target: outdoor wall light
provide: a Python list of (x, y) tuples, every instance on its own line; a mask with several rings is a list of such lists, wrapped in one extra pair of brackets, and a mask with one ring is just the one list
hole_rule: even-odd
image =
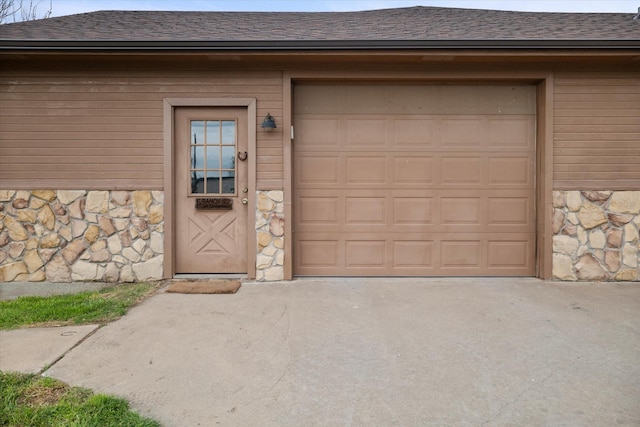
[(261, 124), (261, 128), (263, 128), (266, 132), (270, 132), (277, 127), (276, 126), (275, 119), (268, 113)]

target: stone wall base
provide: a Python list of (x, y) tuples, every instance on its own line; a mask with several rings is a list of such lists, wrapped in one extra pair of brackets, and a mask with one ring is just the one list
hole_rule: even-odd
[(557, 279), (574, 281), (578, 280), (593, 281), (640, 281), (640, 240), (639, 236), (640, 222), (640, 191), (553, 191), (553, 276)]
[(256, 210), (255, 227), (257, 235), (256, 280), (261, 281), (278, 281), (283, 280), (284, 276), (284, 196), (283, 191), (256, 191)]
[[(162, 279), (164, 232), (164, 193), (160, 191), (0, 190), (0, 281), (45, 281), (56, 282), (89, 281), (124, 282)], [(560, 280), (611, 281), (640, 281), (640, 191), (553, 191), (553, 277)], [(282, 191), (257, 191), (256, 196), (255, 231), (257, 239), (256, 277), (257, 281), (278, 281), (284, 278), (284, 196)]]
[(162, 278), (163, 269), (164, 219), (163, 215), (164, 195), (163, 191), (124, 191), (46, 190), (22, 191), (0, 190), (0, 281), (40, 281), (61, 282), (84, 281), (124, 282), (158, 280)]

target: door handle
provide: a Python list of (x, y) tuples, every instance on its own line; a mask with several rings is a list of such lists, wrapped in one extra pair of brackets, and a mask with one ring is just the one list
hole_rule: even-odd
[(243, 205), (247, 205), (248, 203), (248, 198), (243, 198), (242, 197), (241, 202)]

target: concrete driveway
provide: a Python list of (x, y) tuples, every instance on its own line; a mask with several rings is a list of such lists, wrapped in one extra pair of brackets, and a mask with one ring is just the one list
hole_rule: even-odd
[(98, 330), (47, 371), (45, 375), (130, 399), (135, 409), (167, 426), (358, 426), (363, 425), (589, 426), (640, 425), (640, 284), (579, 284), (546, 282), (530, 279), (303, 279), (289, 283), (245, 284), (236, 295), (188, 295), (161, 293), (144, 302), (120, 320)]

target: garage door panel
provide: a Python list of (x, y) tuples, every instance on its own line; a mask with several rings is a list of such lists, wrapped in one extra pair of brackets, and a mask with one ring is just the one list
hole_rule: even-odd
[(506, 148), (512, 151), (520, 149), (528, 151), (533, 149), (535, 144), (535, 117), (530, 115), (525, 115), (521, 116), (495, 116), (488, 118), (488, 129), (489, 147)]
[(383, 240), (346, 240), (344, 243), (345, 247), (346, 259), (345, 267), (350, 268), (359, 267), (378, 268), (382, 269), (386, 267), (386, 242)]
[(339, 105), (336, 110), (343, 114), (360, 114), (364, 113), (372, 115), (387, 113), (393, 111), (394, 107), (388, 101), (392, 95), (393, 91), (381, 86), (380, 90), (374, 91), (369, 90), (369, 86), (363, 85), (353, 85), (351, 86), (343, 86), (343, 93), (342, 95), (344, 102)]
[(484, 223), (483, 218), (482, 199), (478, 197), (444, 197), (440, 199), (440, 216), (442, 225), (481, 225)]
[(340, 264), (340, 260), (344, 254), (340, 249), (340, 242), (337, 240), (299, 240), (296, 246), (297, 266), (303, 270), (306, 269), (311, 269), (311, 271), (318, 268), (331, 269), (339, 268)]
[(341, 159), (337, 156), (300, 156), (297, 163), (296, 174), (297, 181), (302, 185), (309, 184), (340, 184), (340, 168)]
[(387, 162), (388, 156), (364, 157), (366, 156), (352, 156), (350, 155), (346, 157), (346, 171), (345, 169), (346, 179), (344, 184), (348, 186), (355, 185), (370, 184), (382, 185), (387, 182)]
[(295, 89), (296, 104), (294, 102), (295, 113), (300, 114), (309, 113), (330, 115), (343, 110), (343, 106), (345, 101), (346, 93), (344, 86), (328, 85), (298, 85)]
[(500, 241), (490, 240), (488, 243), (488, 249), (487, 253), (488, 257), (488, 267), (495, 269), (511, 269), (515, 268), (528, 269), (533, 249), (533, 238), (525, 240), (508, 240)]
[(390, 196), (397, 197), (422, 197), (439, 198), (446, 197), (450, 198), (465, 197), (479, 197), (483, 198), (492, 197), (528, 197), (533, 194), (533, 190), (524, 191), (520, 189), (504, 188), (483, 188), (479, 190), (475, 188), (446, 188), (443, 193), (443, 188), (435, 187), (420, 189), (403, 187), (395, 189), (391, 186), (384, 188), (379, 188), (375, 186), (372, 188), (344, 188), (338, 194), (333, 187), (323, 188), (318, 188), (310, 186), (303, 187), (304, 193), (303, 198), (309, 195), (327, 197), (363, 196), (370, 197), (382, 196), (386, 197)]
[(441, 173), (440, 182), (444, 185), (480, 186), (484, 183), (483, 165), (482, 167), (483, 159), (480, 157), (443, 157), (441, 161)]
[(342, 202), (340, 198), (335, 197), (301, 197), (298, 201), (297, 208), (298, 222), (302, 225), (326, 225), (335, 226), (341, 223), (339, 215), (342, 210), (341, 207)]
[(366, 188), (449, 188), (453, 189), (474, 187), (530, 190), (533, 186), (532, 162), (530, 156), (506, 154), (478, 156), (474, 157), (457, 155), (437, 155), (425, 156), (420, 153), (374, 155), (369, 152), (351, 152), (333, 156), (317, 155), (307, 153), (298, 157), (298, 163), (295, 170), (298, 188), (326, 188), (331, 185), (347, 188), (351, 187)]
[(431, 156), (422, 156), (418, 154), (414, 156), (393, 156), (393, 178), (392, 185), (396, 186), (401, 185), (415, 185), (422, 188), (426, 185), (433, 185), (434, 181), (434, 175), (436, 171), (434, 165), (434, 158)]
[(375, 271), (380, 275), (405, 275), (409, 276), (432, 275), (452, 275), (463, 276), (486, 275), (512, 275), (523, 276), (530, 275), (533, 246), (533, 238), (530, 234), (512, 233), (497, 238), (490, 233), (473, 233), (457, 236), (446, 233), (408, 234), (405, 237), (383, 233), (374, 237), (365, 233), (351, 233), (344, 235), (315, 233), (301, 236), (296, 247), (300, 261), (297, 265), (297, 274), (306, 275), (318, 274), (321, 268), (322, 274), (333, 275), (369, 275)]
[(437, 124), (436, 119), (425, 116), (411, 117), (413, 118), (397, 119), (393, 119), (393, 128), (392, 137), (393, 146), (399, 148), (409, 148), (417, 146), (422, 148), (432, 146), (434, 141), (434, 137)]
[[(337, 86), (329, 88), (303, 88), (301, 97), (295, 88), (294, 195), (294, 272), (301, 275), (432, 275), (436, 276), (533, 275), (535, 271), (534, 161), (535, 157), (535, 91), (533, 87), (471, 86)], [(305, 106), (306, 98), (315, 97), (337, 97), (332, 100), (313, 100)]]
[(393, 253), (393, 262), (392, 266), (394, 269), (405, 268), (428, 270), (433, 270), (434, 260), (434, 256), (438, 253), (434, 249), (434, 242), (430, 240), (394, 240), (392, 243)]
[(429, 151), (456, 152), (467, 152), (469, 148), (490, 152), (529, 152), (535, 147), (535, 116), (465, 116), (461, 117), (441, 115), (418, 115), (403, 118), (381, 115), (375, 117), (360, 115), (349, 120), (334, 114), (329, 117), (313, 115), (296, 118), (296, 145), (304, 146), (311, 150), (330, 146), (345, 150), (360, 150), (370, 148), (391, 151), (413, 150), (418, 146), (422, 152), (425, 147), (432, 147)]
[(467, 236), (464, 240), (445, 240), (440, 242), (440, 269), (456, 271), (463, 269), (474, 269), (479, 270), (483, 263), (483, 259), (484, 253), (482, 240), (468, 240)]
[(454, 190), (447, 192), (447, 196), (442, 196), (438, 190), (360, 190), (354, 189), (341, 191), (339, 196), (333, 189), (307, 189), (304, 196), (296, 198), (297, 223), (309, 231), (326, 230), (328, 225), (337, 231), (358, 231), (364, 227), (376, 231), (379, 226), (391, 231), (406, 232), (436, 231), (465, 233), (472, 232), (509, 232), (520, 231), (533, 232), (535, 228), (533, 205), (531, 201), (532, 194), (523, 194), (517, 190), (485, 190), (480, 196), (477, 190)]
[(345, 222), (346, 226), (361, 225), (387, 225), (387, 200), (383, 197), (361, 197), (345, 197)]
[(304, 138), (299, 138), (296, 143), (303, 146), (307, 145), (311, 147), (318, 145), (325, 147), (333, 146), (337, 146), (340, 140), (341, 125), (341, 121), (338, 117), (332, 118), (315, 118), (301, 119), (296, 122), (296, 129), (299, 134), (304, 136)]
[(532, 178), (530, 167), (531, 160), (529, 156), (513, 156), (509, 157), (505, 156), (495, 157), (488, 157), (487, 163), (488, 175), (488, 184), (499, 186), (521, 186), (530, 187)]
[(439, 139), (440, 145), (448, 147), (464, 147), (475, 148), (480, 147), (486, 144), (486, 132), (478, 131), (485, 126), (485, 121), (480, 117), (453, 117), (443, 118), (439, 131), (440, 138)]
[[(506, 225), (485, 227), (481, 225), (462, 225), (454, 224), (436, 225), (432, 224), (420, 226), (421, 225), (394, 225), (392, 228), (384, 224), (374, 223), (375, 224), (362, 223), (357, 224), (351, 224), (348, 226), (340, 227), (341, 233), (360, 233), (364, 234), (371, 233), (377, 233), (389, 231), (401, 235), (403, 232), (409, 235), (415, 233), (426, 233), (430, 234), (437, 233), (441, 233), (464, 236), (473, 233), (500, 233), (519, 232), (521, 228), (516, 225)], [(320, 233), (324, 232), (328, 233), (337, 230), (329, 223), (321, 223), (308, 232)]]
[(387, 138), (386, 132), (387, 122), (384, 118), (359, 118), (346, 120), (346, 136), (345, 141), (347, 147), (353, 147), (360, 149), (366, 147), (374, 149), (384, 148), (386, 146)]
[(432, 225), (437, 222), (439, 217), (436, 213), (436, 201), (434, 197), (421, 197), (417, 196), (409, 197), (396, 197), (392, 196), (393, 206), (392, 226), (427, 226)]
[(530, 202), (530, 198), (526, 197), (489, 197), (487, 200), (488, 204), (487, 215), (487, 225), (514, 225), (531, 226), (528, 228), (533, 229), (533, 210)]
[(497, 85), (446, 85), (413, 85), (393, 84), (376, 86), (368, 85), (349, 85), (319, 84), (317, 85), (296, 85), (295, 90), (294, 114), (310, 113), (323, 114), (347, 114), (393, 112), (400, 114), (476, 114), (487, 115), (491, 114), (510, 115), (535, 114), (536, 102), (536, 92), (532, 86)]

